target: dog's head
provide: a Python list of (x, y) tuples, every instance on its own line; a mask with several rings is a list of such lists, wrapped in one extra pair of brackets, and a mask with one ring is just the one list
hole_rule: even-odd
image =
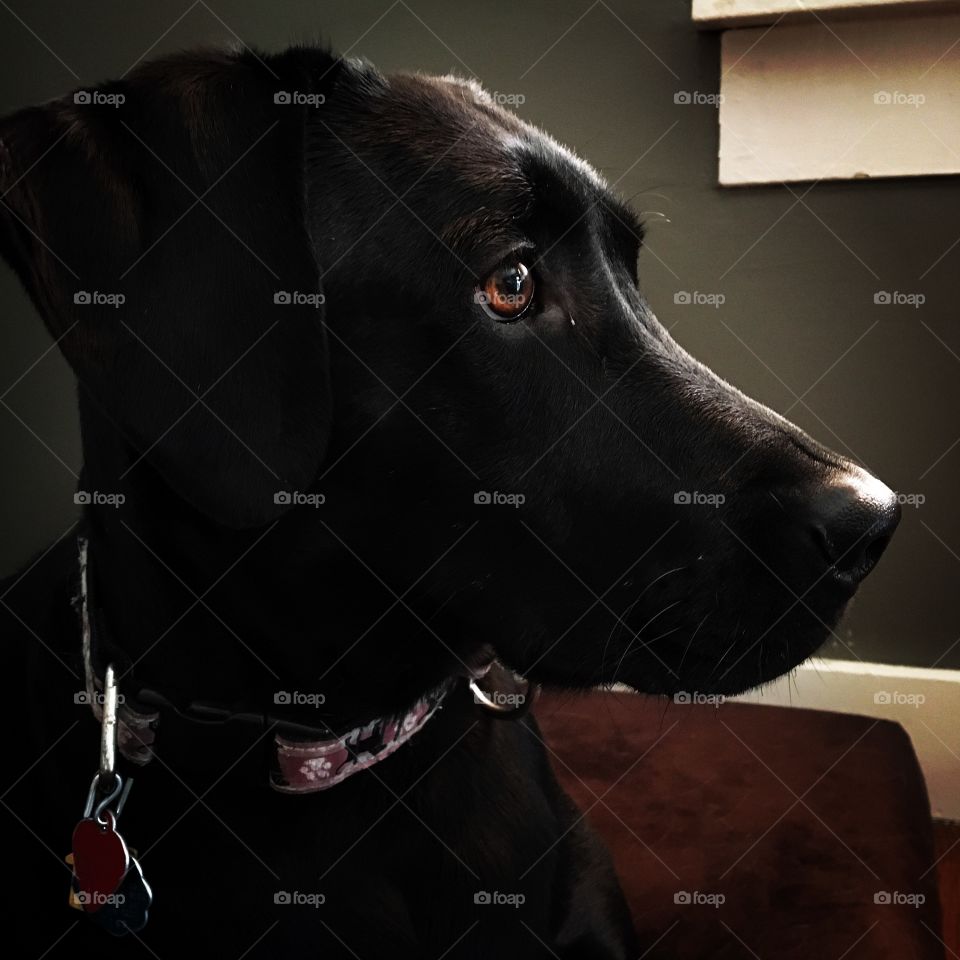
[(534, 679), (568, 686), (621, 681), (643, 691), (740, 690), (789, 670), (818, 647), (886, 546), (899, 517), (896, 499), (887, 486), (715, 376), (673, 341), (640, 294), (636, 266), (643, 233), (634, 215), (589, 165), (497, 104), (473, 83), (411, 75), (386, 78), (367, 65), (296, 49), (279, 56), (197, 54), (148, 65), (122, 81), (17, 114), (2, 123), (2, 245), (78, 376), (91, 411), (84, 440), (92, 486), (120, 490), (191, 527), (191, 537), (242, 543), (278, 523), (261, 555), (285, 569), (285, 599), (306, 593), (324, 627), (303, 663), (412, 684), (459, 669), (487, 645)]

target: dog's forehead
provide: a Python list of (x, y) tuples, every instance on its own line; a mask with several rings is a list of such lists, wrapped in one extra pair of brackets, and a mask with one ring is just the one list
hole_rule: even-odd
[(589, 163), (541, 129), (521, 119), (504, 107), (476, 80), (448, 75), (429, 79), (444, 93), (467, 110), (474, 110), (484, 115), (491, 128), (482, 129), (485, 134), (489, 129), (494, 139), (498, 137), (507, 155), (534, 156), (549, 164), (555, 171), (570, 173), (577, 182), (601, 191), (609, 190), (607, 182)]
[(383, 192), (403, 199), (396, 212), (405, 215), (412, 208), (423, 226), (459, 256), (462, 264), (477, 266), (512, 247), (533, 243), (536, 232), (564, 234), (571, 225), (593, 223), (592, 211), (618, 203), (600, 174), (568, 148), (502, 106), (475, 81), (418, 74), (383, 74), (359, 71), (344, 88), (335, 116), (336, 138), (346, 150), (338, 150), (338, 164), (363, 166), (371, 190), (354, 189), (352, 205), (370, 201), (369, 215), (377, 216)]
[(390, 77), (390, 94), (383, 106), (377, 136), (389, 139), (422, 162), (425, 169), (440, 165), (457, 173), (466, 183), (485, 189), (506, 187), (527, 177), (532, 171), (545, 170), (585, 198), (609, 189), (603, 177), (588, 163), (548, 134), (501, 106), (478, 82), (450, 75), (441, 77), (419, 74), (398, 74)]

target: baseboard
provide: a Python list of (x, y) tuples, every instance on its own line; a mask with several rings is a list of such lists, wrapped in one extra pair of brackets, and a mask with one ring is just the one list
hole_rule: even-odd
[(926, 779), (934, 818), (960, 821), (960, 671), (919, 668), (853, 661), (823, 659), (805, 663), (789, 675), (736, 699), (748, 702), (824, 710), (877, 717), (900, 723), (910, 736)]

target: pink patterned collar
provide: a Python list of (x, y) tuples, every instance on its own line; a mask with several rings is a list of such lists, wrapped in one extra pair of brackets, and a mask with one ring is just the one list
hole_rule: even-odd
[[(514, 713), (486, 700), (476, 684), (488, 673), (495, 662), (492, 648), (483, 648), (462, 676), (451, 677), (421, 697), (404, 715), (378, 718), (340, 735), (316, 740), (291, 739), (276, 732), (274, 737), (275, 759), (270, 776), (271, 787), (280, 793), (295, 794), (319, 792), (339, 784), (356, 772), (367, 769), (389, 756), (421, 730), (442, 706), (444, 699), (462, 678), (469, 681), (478, 703), (484, 704), (496, 714)], [(169, 709), (186, 719), (209, 721), (242, 720), (275, 725), (286, 732), (294, 725), (262, 713), (238, 713), (206, 704), (180, 710), (154, 691), (140, 691), (144, 704), (129, 698), (119, 707), (117, 715), (118, 749), (126, 760), (140, 766), (148, 764), (154, 756), (161, 706)], [(76, 602), (81, 623), (83, 659), (86, 685), (86, 698), (97, 720), (101, 718), (102, 679), (95, 673), (93, 651), (94, 639), (89, 597), (87, 538), (79, 536), (79, 587)]]
[(375, 719), (340, 736), (324, 740), (302, 741), (291, 740), (279, 735), (275, 735), (276, 767), (271, 773), (271, 785), (275, 791), (291, 794), (318, 792), (333, 787), (360, 770), (367, 769), (390, 755), (422, 729), (442, 705), (444, 699), (457, 681), (452, 678), (421, 698), (401, 717)]

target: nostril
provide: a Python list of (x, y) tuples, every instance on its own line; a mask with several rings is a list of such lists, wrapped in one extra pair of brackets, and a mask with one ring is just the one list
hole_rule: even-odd
[(859, 540), (846, 550), (844, 554), (836, 559), (833, 565), (838, 578), (855, 585), (862, 581), (876, 565), (892, 538), (892, 533), (883, 533), (874, 537), (872, 529), (866, 532)]
[(815, 545), (829, 564), (833, 565), (835, 561), (834, 552), (831, 547), (826, 530), (822, 524), (818, 522), (811, 525), (810, 530), (811, 537)]

